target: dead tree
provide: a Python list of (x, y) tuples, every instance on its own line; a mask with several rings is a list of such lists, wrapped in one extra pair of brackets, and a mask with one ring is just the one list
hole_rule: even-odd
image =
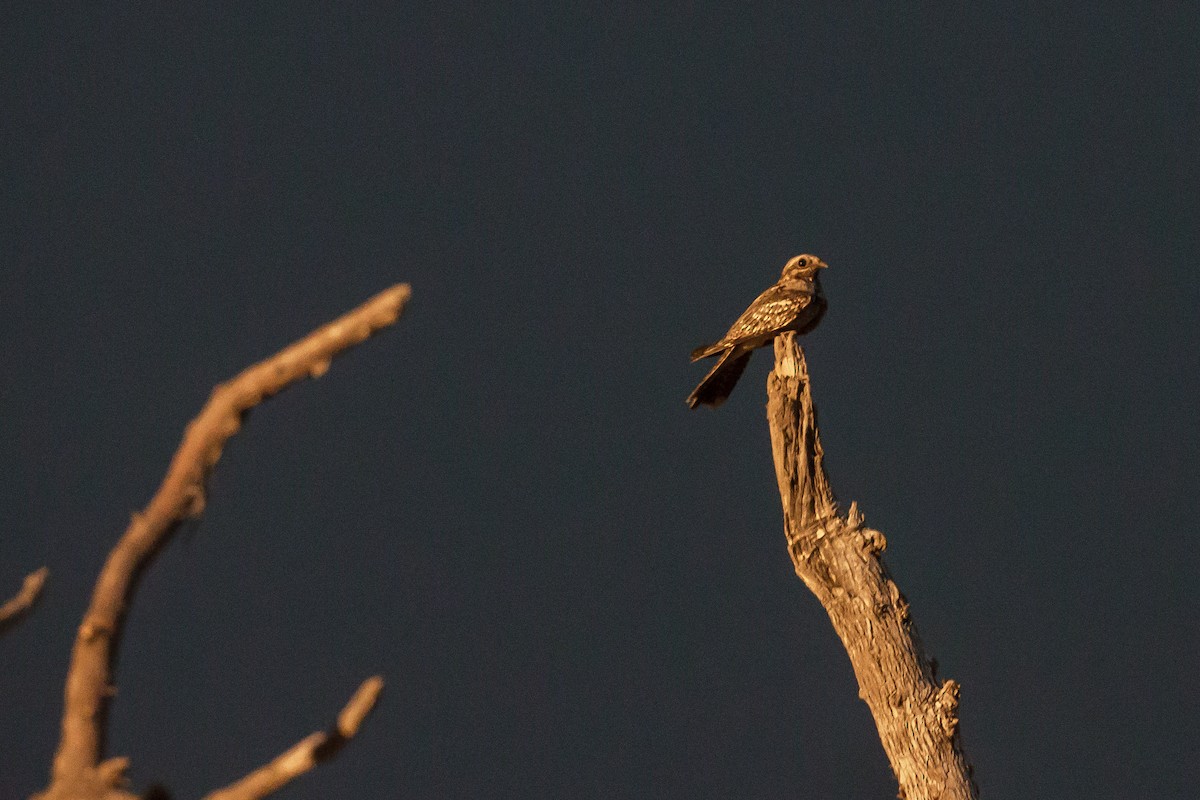
[(885, 751), (899, 783), (899, 796), (907, 800), (973, 800), (978, 794), (958, 732), (959, 685), (954, 680), (938, 681), (934, 664), (925, 654), (906, 601), (879, 557), (886, 545), (883, 533), (867, 528), (854, 502), (844, 516), (840, 515), (825, 470), (804, 354), (792, 333), (786, 333), (775, 339), (775, 367), (768, 379), (768, 415), (776, 473), (782, 501), (788, 549), (797, 573), (825, 608), (849, 656), (860, 687), (860, 696), (871, 710)]
[[(335, 356), (397, 321), (411, 293), (407, 285), (396, 285), (216, 388), (201, 413), (189, 424), (160, 487), (144, 510), (134, 514), (127, 529), (110, 553), (100, 573), (74, 644), (66, 683), (60, 742), (53, 763), (49, 786), (31, 800), (136, 800), (137, 796), (127, 790), (125, 774), (130, 762), (126, 757), (103, 758), (107, 704), (115, 692), (112, 676), (116, 645), (140, 575), (182, 521), (202, 515), (206, 500), (206, 479), (217, 462), (227, 441), (240, 429), (245, 414), (271, 396), (305, 378), (323, 376)], [(210, 800), (256, 800), (278, 789), (334, 754), (352, 737), (376, 703), (383, 685), (378, 675), (364, 681), (328, 731), (311, 734), (271, 762), (242, 779), (209, 795)]]

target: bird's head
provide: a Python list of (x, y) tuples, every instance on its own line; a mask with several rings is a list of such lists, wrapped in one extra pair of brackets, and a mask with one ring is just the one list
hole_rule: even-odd
[(816, 256), (806, 254), (794, 257), (787, 262), (781, 274), (781, 281), (798, 280), (808, 280), (815, 276), (818, 270), (826, 268), (826, 264)]

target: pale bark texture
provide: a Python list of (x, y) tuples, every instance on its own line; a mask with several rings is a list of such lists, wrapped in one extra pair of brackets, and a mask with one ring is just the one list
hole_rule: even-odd
[(203, 513), (207, 477), (218, 461), (227, 440), (239, 430), (246, 413), (272, 395), (305, 378), (323, 376), (335, 356), (397, 321), (411, 293), (408, 285), (396, 285), (216, 388), (205, 406), (188, 427), (162, 483), (145, 509), (133, 515), (130, 525), (110, 553), (97, 579), (90, 606), (77, 633), (66, 682), (61, 737), (52, 768), (50, 786), (35, 800), (123, 800), (134, 797), (124, 789), (128, 759), (122, 757), (103, 760), (106, 704), (116, 691), (111, 681), (114, 649), (140, 574), (180, 523)]
[(864, 700), (871, 710), (885, 751), (899, 783), (899, 797), (909, 800), (974, 800), (978, 792), (958, 732), (959, 685), (951, 680), (939, 681), (918, 637), (907, 603), (879, 556), (887, 544), (882, 534), (866, 527), (854, 503), (844, 517), (839, 513), (825, 470), (805, 359), (794, 335), (788, 332), (775, 339), (776, 366), (768, 379), (768, 414), (776, 472), (781, 496), (789, 551), (797, 573), (826, 610), (850, 658)]

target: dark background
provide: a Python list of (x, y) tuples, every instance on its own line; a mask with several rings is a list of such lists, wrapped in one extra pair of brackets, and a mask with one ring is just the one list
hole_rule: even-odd
[(890, 540), (886, 558), (943, 673), (963, 683), (962, 732), (985, 797), (1193, 798), (1200, 774), (1198, 514), (1200, 12), (1186, 2), (1066, 10), (1032, 4), (966, 12), (956, 4), (886, 11), (874, 3), (715, 9), (706, 5), (510, 4), (503, 8), (408, 3), (373, 9), (301, 2), (264, 8), (12, 3), (0, 15), (2, 185), (0, 295), (0, 583), (6, 596), (38, 565), (52, 570), (45, 602), (0, 644), (0, 798), (20, 798), (46, 784), (70, 644), (104, 554), (155, 489), (184, 428), (216, 383), (399, 280), (413, 283), (414, 299), (400, 324), (256, 411), (217, 467), (204, 521), (181, 532), (146, 575), (125, 630), (109, 751), (131, 756), (135, 789), (160, 780), (185, 799), (230, 782), (330, 720), (361, 679), (378, 671), (389, 680), (383, 705), (341, 757), (285, 790), (289, 798), (888, 798), (896, 788), (841, 645), (787, 560), (763, 410), (768, 356), (759, 354), (727, 406), (690, 413), (682, 401), (705, 369), (686, 360), (691, 347), (716, 337), (796, 252), (824, 257), (830, 313), (806, 343), (832, 481)]

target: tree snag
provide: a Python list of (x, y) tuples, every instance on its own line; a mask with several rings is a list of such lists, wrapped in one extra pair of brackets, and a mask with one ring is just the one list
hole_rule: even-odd
[(845, 516), (840, 516), (825, 470), (805, 359), (793, 333), (782, 334), (774, 341), (776, 364), (768, 379), (768, 415), (776, 473), (782, 501), (789, 552), (798, 575), (822, 603), (849, 656), (860, 687), (860, 697), (868, 704), (904, 800), (975, 800), (978, 791), (960, 741), (957, 714), (959, 685), (953, 680), (937, 681), (934, 665), (925, 654), (905, 600), (879, 557), (887, 544), (882, 533), (866, 527), (854, 502)]
[[(202, 515), (207, 477), (216, 464), (228, 439), (239, 430), (246, 412), (299, 380), (323, 376), (335, 356), (397, 321), (411, 293), (408, 284), (394, 286), (214, 389), (205, 407), (188, 426), (159, 489), (144, 510), (133, 515), (130, 525), (108, 556), (95, 585), (91, 602), (77, 634), (67, 676), (60, 742), (53, 763), (50, 786), (33, 800), (128, 800), (137, 797), (124, 789), (128, 758), (120, 757), (102, 761), (107, 703), (115, 692), (111, 677), (115, 644), (142, 571), (182, 521)], [(378, 697), (377, 677), (365, 682), (350, 705), (359, 710), (354, 730)]]

